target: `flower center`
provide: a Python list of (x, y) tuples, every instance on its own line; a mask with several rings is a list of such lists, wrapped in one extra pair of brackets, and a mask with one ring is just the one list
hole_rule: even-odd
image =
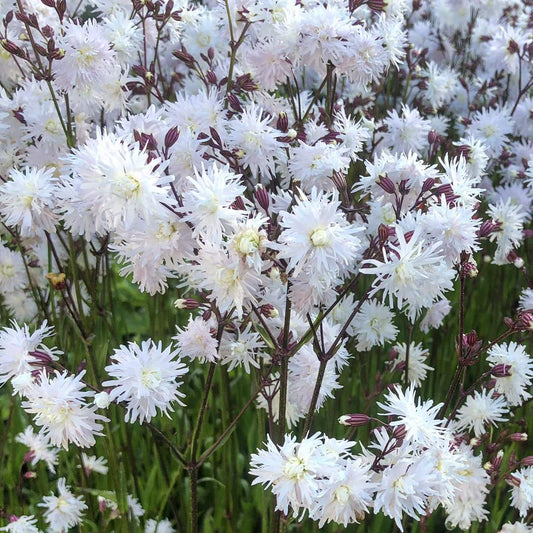
[(334, 493), (334, 499), (340, 503), (341, 504), (345, 504), (348, 502), (350, 495), (350, 489), (346, 485), (342, 485), (336, 489)]
[(318, 247), (324, 247), (329, 245), (331, 241), (328, 231), (324, 228), (317, 228), (311, 232), (310, 236), (310, 240), (313, 246)]
[(157, 369), (148, 368), (142, 370), (141, 377), (141, 381), (144, 386), (149, 389), (153, 390), (157, 388), (161, 381), (160, 373)]
[(286, 476), (290, 479), (300, 480), (304, 478), (306, 473), (306, 469), (304, 464), (302, 460), (297, 457), (290, 457), (283, 467), (283, 471)]

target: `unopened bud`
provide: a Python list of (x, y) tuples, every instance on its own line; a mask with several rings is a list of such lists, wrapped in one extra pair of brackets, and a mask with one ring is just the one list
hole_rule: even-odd
[(471, 278), (475, 278), (478, 274), (478, 272), (477, 265), (471, 262), (466, 262), (463, 266), (463, 271), (465, 275)]
[(377, 184), (379, 186), (387, 193), (390, 194), (394, 194), (396, 189), (394, 184), (391, 179), (387, 176), (386, 175), (382, 175), (378, 177)]
[(477, 233), (480, 238), (484, 238), (487, 237), (493, 233), (499, 231), (501, 227), (501, 223), (492, 221), (493, 220), (487, 220), (482, 223)]
[(506, 479), (506, 482), (510, 485), (516, 487), (520, 487), (521, 482), (520, 479), (513, 475), (509, 475)]
[(331, 177), (331, 179), (339, 191), (343, 191), (347, 189), (347, 184), (345, 174), (337, 171), (334, 171)]
[(406, 437), (407, 431), (405, 425), (401, 424), (396, 427), (393, 432), (392, 437), (396, 439), (397, 440), (402, 440)]
[(184, 298), (175, 300), (174, 305), (177, 309), (180, 309), (193, 310), (199, 307), (200, 303), (196, 300), (192, 298)]
[(428, 140), (429, 144), (433, 144), (438, 138), (438, 135), (436, 131), (432, 130), (428, 133)]
[(517, 319), (515, 325), (518, 329), (529, 330), (533, 330), (533, 313), (528, 311), (520, 312)]
[(423, 183), (421, 192), (424, 193), (432, 189), (435, 184), (435, 179), (433, 178), (427, 178)]
[(179, 130), (177, 127), (173, 127), (166, 133), (164, 141), (166, 147), (168, 148), (175, 144), (175, 143), (178, 139), (180, 134)]
[(35, 457), (35, 453), (31, 450), (24, 455), (23, 462), (26, 463), (30, 463)]
[(520, 48), (517, 42), (513, 39), (511, 39), (508, 44), (507, 49), (510, 54), (516, 54), (520, 52)]
[(100, 512), (103, 513), (105, 512), (107, 506), (105, 498), (98, 496), (98, 507)]
[(37, 473), (34, 471), (28, 471), (24, 473), (23, 477), (26, 479), (33, 479), (37, 477)]
[(509, 435), (509, 439), (516, 442), (524, 442), (528, 440), (528, 434), (526, 433), (513, 433)]
[(97, 393), (94, 397), (94, 402), (97, 407), (101, 409), (106, 409), (110, 404), (110, 397), (108, 393), (104, 391)]
[(511, 370), (512, 369), (511, 365), (508, 365), (501, 363), (496, 365), (491, 369), (491, 373), (494, 377), (499, 378), (501, 378), (508, 377), (512, 375)]
[(261, 208), (268, 212), (269, 207), (270, 203), (270, 197), (268, 192), (263, 185), (260, 184), (256, 186), (254, 193), (255, 198)]
[(523, 259), (524, 258), (518, 257), (513, 261), (513, 264), (516, 268), (521, 269), (523, 268), (525, 263)]
[(378, 228), (378, 236), (381, 243), (385, 243), (388, 239), (391, 234), (390, 232), (390, 228), (384, 224), (380, 224)]
[(533, 456), (525, 456), (520, 462), (522, 465), (527, 466), (533, 466)]
[(232, 109), (238, 112), (243, 112), (243, 109), (238, 98), (233, 94), (231, 93), (227, 96), (229, 104)]
[(287, 132), (288, 126), (288, 117), (286, 113), (285, 112), (281, 112), (277, 120), (277, 124), (276, 125), (277, 129), (283, 132)]
[(279, 317), (279, 311), (271, 304), (263, 304), (260, 309), (262, 314), (268, 318), (275, 318)]
[(338, 422), (343, 425), (355, 427), (365, 426), (371, 419), (370, 417), (364, 414), (349, 414), (347, 415), (343, 415), (338, 418)]
[(492, 465), (494, 470), (499, 469), (502, 463), (504, 454), (503, 450), (499, 450), (496, 455), (496, 456), (492, 461)]
[(480, 445), (481, 443), (481, 439), (477, 438), (472, 438), (469, 443), (471, 447), (476, 447)]

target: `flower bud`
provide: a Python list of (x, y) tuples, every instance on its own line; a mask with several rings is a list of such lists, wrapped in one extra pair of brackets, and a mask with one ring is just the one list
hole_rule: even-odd
[(96, 394), (94, 398), (94, 402), (97, 407), (101, 409), (103, 409), (107, 408), (110, 404), (110, 397), (108, 393), (104, 391), (101, 392)]
[(279, 311), (271, 304), (265, 304), (260, 307), (261, 314), (262, 314), (268, 318), (277, 318), (279, 315)]
[(262, 185), (260, 184), (255, 187), (254, 195), (259, 205), (264, 211), (268, 212), (269, 207), (270, 203), (270, 199), (267, 189)]
[(520, 479), (512, 475), (509, 475), (506, 479), (506, 481), (509, 485), (517, 487), (520, 487), (520, 483), (521, 485)]
[(166, 134), (165, 136), (164, 143), (167, 148), (169, 148), (174, 145), (177, 141), (179, 137), (180, 133), (178, 128), (176, 127), (172, 127)]
[(512, 366), (507, 364), (501, 363), (496, 365), (491, 369), (491, 373), (494, 377), (498, 378), (502, 378), (512, 376), (512, 371), (511, 373)]
[(395, 186), (391, 179), (388, 176), (384, 175), (379, 175), (377, 183), (386, 193), (390, 194), (394, 194), (395, 192)]
[(180, 309), (193, 310), (199, 307), (200, 303), (196, 300), (192, 298), (181, 298), (175, 300), (174, 305), (177, 309)]
[(533, 456), (525, 456), (520, 462), (522, 465), (527, 466), (533, 466)]
[(349, 415), (344, 415), (338, 418), (338, 422), (343, 425), (355, 427), (365, 426), (371, 419), (370, 417), (364, 414), (347, 414)]
[(396, 427), (393, 432), (392, 437), (396, 439), (397, 440), (403, 440), (405, 437), (407, 433), (405, 426), (406, 425), (401, 424)]
[(520, 312), (515, 323), (515, 327), (519, 329), (526, 330), (533, 330), (533, 313), (528, 311)]
[(524, 442), (528, 440), (528, 434), (526, 433), (514, 433), (509, 435), (509, 439), (516, 442)]
[(278, 117), (276, 126), (278, 130), (282, 131), (283, 132), (287, 132), (288, 126), (288, 117), (286, 113), (285, 112), (281, 112)]

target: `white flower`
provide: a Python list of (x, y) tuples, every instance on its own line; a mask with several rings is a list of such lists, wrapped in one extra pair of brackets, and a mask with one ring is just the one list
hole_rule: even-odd
[(526, 351), (524, 347), (513, 342), (493, 346), (488, 352), (487, 361), (493, 365), (505, 365), (508, 375), (503, 377), (496, 377), (495, 390), (505, 396), (509, 405), (514, 406), (520, 405), (526, 400), (532, 397), (527, 388), (531, 385), (531, 379), (533, 376), (533, 361)]
[(289, 260), (288, 270), (294, 269), (295, 277), (305, 268), (309, 268), (308, 275), (312, 277), (329, 273), (333, 275), (353, 270), (361, 247), (361, 241), (356, 235), (364, 230), (364, 228), (348, 222), (343, 213), (338, 210), (340, 204), (337, 193), (326, 194), (313, 188), (309, 199), (302, 192), (296, 199), (296, 203), (291, 212), (284, 211), (280, 213), (280, 224), (283, 230), (279, 238), (281, 249), (279, 256)]
[(127, 410), (125, 421), (133, 423), (138, 419), (141, 424), (145, 421), (149, 422), (156, 415), (158, 410), (169, 416), (168, 412), (173, 411), (171, 403), (176, 402), (180, 405), (184, 405), (179, 398), (185, 395), (178, 390), (182, 382), (176, 381), (188, 371), (187, 366), (179, 360), (174, 359), (178, 351), (169, 346), (163, 350), (161, 343), (155, 344), (152, 340), (142, 341), (141, 345), (131, 342), (127, 346), (123, 345), (116, 349), (111, 357), (112, 363), (104, 368), (113, 379), (101, 383), (105, 387), (113, 387), (110, 393), (110, 401), (125, 402)]
[(242, 222), (235, 225), (233, 234), (231, 237), (231, 246), (237, 253), (241, 257), (246, 260), (248, 266), (255, 269), (257, 272), (261, 272), (263, 264), (261, 256), (266, 250), (268, 242), (268, 238), (265, 229), (260, 228), (267, 223), (267, 218), (259, 214)]
[(117, 253), (117, 257), (122, 265), (120, 273), (123, 277), (132, 274), (132, 281), (138, 284), (141, 291), (145, 291), (153, 295), (157, 292), (164, 293), (168, 285), (166, 280), (175, 276), (175, 266), (183, 257), (187, 253), (192, 253), (193, 242), (191, 236), (192, 232), (186, 224), (179, 221), (174, 214), (161, 211), (152, 216), (147, 220), (139, 220), (129, 228), (117, 232), (109, 248)]
[(28, 426), (25, 430), (17, 435), (16, 441), (23, 444), (29, 448), (31, 457), (31, 464), (34, 465), (41, 460), (45, 461), (50, 472), (55, 473), (55, 467), (58, 462), (59, 449), (51, 446), (49, 440), (41, 434), (35, 434), (32, 427)]
[(418, 343), (411, 342), (409, 346), (408, 362), (407, 359), (407, 345), (404, 343), (397, 343), (394, 347), (398, 354), (398, 360), (404, 362), (408, 365), (407, 372), (407, 376), (410, 383), (417, 387), (426, 379), (427, 371), (435, 370), (424, 362), (429, 354), (428, 350), (424, 349), (422, 345)]
[(60, 210), (68, 228), (75, 234), (90, 236), (94, 233), (102, 234), (106, 232), (127, 229), (134, 225), (139, 218), (149, 219), (161, 209), (161, 203), (171, 203), (168, 185), (173, 179), (164, 173), (165, 164), (156, 158), (148, 161), (147, 154), (139, 149), (138, 145), (128, 146), (114, 134), (104, 132), (89, 140), (69, 156), (58, 194), (61, 204)]
[(440, 241), (443, 254), (447, 264), (451, 266), (459, 261), (462, 251), (470, 254), (479, 249), (476, 233), (481, 223), (479, 219), (474, 218), (476, 214), (475, 209), (460, 205), (450, 206), (442, 196), (439, 203), (432, 204), (426, 212), (418, 218), (418, 222), (425, 232), (430, 236), (432, 241)]
[(458, 472), (462, 478), (454, 480), (454, 493), (451, 499), (444, 502), (444, 507), (447, 514), (446, 527), (450, 529), (454, 528), (458, 526), (464, 530), (470, 529), (472, 522), (486, 520), (489, 513), (484, 507), (485, 502), (489, 489), (490, 477), (482, 465), (482, 455), (475, 455), (470, 447), (463, 444), (459, 448), (458, 452), (463, 463)]
[(82, 461), (82, 465), (78, 465), (83, 467), (87, 475), (93, 472), (105, 475), (108, 471), (107, 460), (103, 457), (98, 457), (94, 455), (89, 456), (82, 452), (81, 455)]
[(356, 349), (362, 351), (367, 351), (374, 346), (378, 345), (383, 346), (385, 342), (395, 340), (398, 330), (393, 322), (394, 315), (387, 306), (374, 300), (367, 300), (362, 305), (353, 322), (352, 329), (357, 338), (358, 343)]
[(207, 361), (214, 362), (218, 357), (218, 341), (212, 334), (212, 329), (213, 325), (206, 321), (200, 316), (194, 318), (191, 316), (186, 327), (177, 329), (178, 333), (173, 338), (177, 343), (178, 349), (182, 357), (188, 357), (192, 360), (197, 359), (202, 363)]
[(223, 364), (229, 364), (228, 370), (232, 370), (238, 365), (244, 367), (246, 373), (250, 374), (250, 367), (259, 368), (259, 359), (262, 355), (266, 347), (259, 334), (251, 330), (251, 325), (249, 324), (244, 331), (240, 332), (236, 335), (225, 333), (222, 339), (220, 349), (220, 356)]
[(0, 293), (9, 293), (23, 288), (27, 283), (27, 278), (24, 263), (19, 252), (12, 251), (2, 244), (0, 242)]
[(422, 308), (431, 306), (435, 300), (442, 298), (443, 292), (452, 288), (452, 280), (455, 275), (454, 271), (446, 264), (440, 252), (440, 242), (427, 245), (420, 238), (420, 228), (416, 229), (407, 243), (403, 230), (399, 226), (395, 229), (399, 245), (389, 244), (389, 252), (383, 250), (384, 262), (372, 259), (368, 260), (364, 263), (372, 265), (360, 269), (361, 273), (375, 275), (371, 297), (383, 288), (383, 298), (389, 298), (389, 306), (393, 308), (393, 295), (397, 300), (397, 305), (400, 310), (405, 301), (408, 305), (408, 315), (412, 320)]
[(416, 398), (415, 388), (412, 384), (406, 391), (402, 391), (400, 387), (396, 386), (387, 393), (384, 403), (378, 402), (378, 406), (384, 410), (380, 415), (393, 416), (397, 418), (389, 423), (392, 427), (405, 425), (406, 439), (422, 445), (431, 446), (432, 442), (441, 438), (444, 431), (443, 420), (436, 418), (442, 404), (433, 405), (433, 400), (427, 400), (423, 402)]
[(508, 420), (503, 416), (509, 412), (504, 397), (493, 397), (492, 392), (484, 389), (482, 392), (475, 391), (474, 394), (469, 396), (462, 407), (457, 411), (457, 428), (459, 431), (464, 429), (473, 430), (476, 437), (479, 437), (486, 431), (485, 426), (489, 424), (496, 426), (498, 421), (499, 422)]
[(523, 310), (526, 310), (533, 309), (533, 289), (529, 288), (525, 288), (527, 289), (523, 289), (520, 295), (519, 302), (519, 308)]
[(458, 198), (454, 201), (470, 208), (474, 208), (478, 201), (478, 197), (483, 190), (478, 186), (481, 176), (485, 168), (486, 158), (475, 166), (481, 167), (473, 170), (473, 161), (468, 164), (466, 159), (460, 158), (457, 159), (449, 158), (447, 153), (443, 158), (438, 160), (445, 171), (441, 176), (442, 183), (451, 185), (454, 195)]
[(454, 97), (459, 85), (458, 77), (457, 73), (450, 68), (445, 66), (441, 66), (434, 62), (428, 62), (427, 69), (424, 73), (427, 87), (424, 90), (424, 97), (433, 108), (438, 108), (449, 102)]
[(251, 484), (260, 483), (271, 488), (272, 492), (276, 497), (276, 508), (288, 514), (290, 506), (296, 516), (302, 507), (307, 508), (312, 506), (322, 485), (321, 481), (326, 475), (330, 475), (334, 472), (336, 461), (335, 456), (325, 454), (322, 448), (323, 442), (318, 433), (299, 442), (295, 438), (286, 434), (284, 444), (279, 448), (268, 437), (267, 449), (252, 455), (251, 462), (250, 474), (255, 477)]
[(432, 306), (428, 308), (426, 313), (424, 317), (420, 323), (420, 330), (426, 333), (432, 328), (436, 328), (440, 327), (443, 321), (444, 317), (448, 315), (451, 310), (451, 306), (450, 301), (446, 298), (436, 301)]
[(175, 529), (172, 526), (171, 522), (167, 519), (163, 519), (157, 521), (153, 519), (148, 519), (145, 525), (144, 533), (174, 533)]
[[(289, 373), (290, 399), (292, 404), (301, 412), (305, 414), (308, 412), (313, 394), (318, 375), (320, 364), (318, 357), (309, 344), (302, 347), (299, 351), (290, 358), (289, 363)], [(338, 376), (335, 368), (335, 364), (331, 361), (326, 365), (316, 405), (316, 410), (320, 409), (328, 397), (333, 398), (334, 391), (342, 387), (338, 382)]]
[(53, 169), (40, 169), (27, 167), (20, 171), (13, 168), (9, 174), (10, 180), (0, 185), (0, 211), (7, 225), (16, 226), (20, 229), (21, 236), (31, 236), (43, 231), (54, 232), (58, 217), (54, 212), (56, 181)]
[(59, 60), (53, 61), (54, 80), (58, 87), (66, 91), (75, 87), (95, 87), (105, 79), (115, 64), (115, 52), (111, 49), (111, 44), (104, 36), (103, 28), (94, 20), (90, 19), (82, 26), (68, 21), (63, 24), (56, 42), (64, 56)]
[(386, 148), (391, 148), (392, 152), (402, 153), (406, 153), (413, 151), (418, 153), (423, 151), (427, 147), (428, 141), (428, 134), (430, 130), (430, 125), (429, 121), (421, 116), (417, 109), (412, 109), (404, 105), (402, 108), (402, 114), (401, 118), (395, 109), (388, 111), (388, 116), (382, 123), (387, 126), (387, 132), (383, 135), (383, 140), (380, 146)]
[(497, 533), (531, 533), (533, 530), (527, 523), (521, 522), (515, 522), (513, 523), (507, 523), (503, 525), (501, 530)]
[(37, 519), (33, 515), (27, 516), (23, 515), (16, 518), (7, 525), (3, 527), (0, 527), (0, 531), (5, 531), (11, 533), (40, 533), (40, 530), (36, 527)]
[(183, 194), (183, 209), (186, 214), (183, 220), (190, 222), (194, 225), (193, 235), (218, 243), (222, 237), (222, 232), (230, 227), (231, 223), (235, 223), (245, 218), (245, 212), (231, 207), (236, 199), (244, 194), (245, 188), (239, 175), (234, 174), (228, 167), (220, 167), (214, 164), (208, 168), (202, 167), (201, 173), (195, 171), (195, 177), (188, 177), (189, 189)]
[(511, 505), (517, 509), (518, 509), (520, 517), (525, 517), (529, 510), (533, 508), (533, 467), (529, 466), (513, 473), (512, 475), (515, 481), (511, 493)]
[(227, 141), (230, 148), (236, 150), (237, 157), (242, 165), (249, 168), (254, 179), (260, 181), (268, 181), (274, 173), (276, 157), (283, 156), (284, 145), (276, 139), (280, 136), (280, 132), (268, 125), (271, 119), (268, 115), (262, 119), (263, 111), (252, 102), (242, 113), (239, 117), (228, 121), (228, 136)]
[(523, 238), (523, 226), (527, 218), (527, 212), (523, 210), (522, 206), (514, 204), (509, 197), (505, 203), (501, 200), (494, 204), (489, 204), (488, 214), (495, 222), (500, 224), (499, 229), (491, 234), (488, 238), (492, 241), (497, 240), (497, 247), (494, 258), (493, 263), (499, 265), (507, 264), (507, 256), (513, 248), (519, 246)]
[(13, 320), (11, 328), (7, 327), (0, 330), (0, 385), (20, 375), (36, 370), (39, 363), (58, 360), (59, 350), (49, 348), (42, 344), (43, 340), (53, 334), (53, 328), (48, 326), (46, 321), (30, 335), (29, 326), (25, 325), (21, 328)]
[(39, 375), (39, 382), (31, 384), (27, 392), (27, 401), (22, 402), (22, 407), (29, 413), (34, 415), (34, 421), (38, 426), (42, 426), (42, 431), (54, 446), (61, 446), (67, 449), (70, 442), (80, 447), (92, 447), (95, 442), (95, 435), (101, 435), (102, 424), (99, 422), (107, 422), (108, 418), (95, 414), (96, 406), (88, 406), (86, 398), (95, 396), (92, 391), (83, 391), (84, 385), (82, 381), (85, 370), (76, 376), (66, 373), (49, 375), (43, 370)]
[(322, 527), (325, 523), (334, 522), (342, 524), (346, 527), (349, 523), (353, 523), (363, 519), (365, 514), (372, 503), (373, 491), (376, 485), (371, 481), (370, 464), (359, 458), (347, 460), (345, 465), (334, 475), (330, 478), (324, 490), (319, 493), (315, 505), (310, 514), (312, 518), (319, 521), (319, 527)]
[(51, 495), (43, 498), (43, 502), (38, 504), (38, 506), (45, 508), (44, 516), (53, 533), (62, 533), (66, 530), (80, 523), (82, 519), (82, 514), (87, 508), (82, 496), (77, 497), (70, 491), (70, 487), (66, 486), (66, 482), (64, 478), (60, 478), (57, 483), (59, 496)]
[(128, 505), (128, 509), (130, 517), (138, 523), (140, 517), (144, 515), (145, 512), (139, 500), (130, 494), (128, 494), (127, 499)]
[(488, 148), (487, 152), (490, 157), (498, 157), (508, 140), (508, 136), (513, 132), (514, 123), (508, 109), (502, 108), (492, 109), (485, 107), (473, 114), (472, 120), (465, 132), (466, 137), (470, 135), (475, 138), (482, 140), (484, 144)]
[(384, 470), (381, 474), (374, 503), (374, 513), (382, 510), (385, 515), (394, 519), (399, 529), (403, 531), (402, 521), (403, 513), (415, 518), (424, 513), (427, 505), (428, 498), (435, 493), (433, 486), (435, 478), (434, 464), (430, 457), (421, 456), (412, 460), (402, 459)]
[(222, 314), (235, 308), (237, 316), (242, 317), (244, 308), (249, 307), (251, 303), (256, 303), (256, 296), (261, 285), (261, 275), (245, 261), (231, 248), (227, 248), (213, 242), (208, 242), (202, 245), (194, 257), (195, 263), (180, 270), (183, 274), (188, 276), (188, 282), (191, 287), (201, 290), (209, 291), (208, 299), (215, 301)]
[(314, 187), (320, 190), (330, 190), (334, 187), (331, 178), (335, 172), (342, 172), (346, 171), (350, 163), (350, 159), (347, 148), (340, 144), (326, 143), (322, 141), (318, 141), (313, 144), (307, 144), (303, 142), (296, 146), (290, 148), (288, 164), (288, 169), (293, 179), (300, 181), (302, 189), (307, 193), (311, 192)]

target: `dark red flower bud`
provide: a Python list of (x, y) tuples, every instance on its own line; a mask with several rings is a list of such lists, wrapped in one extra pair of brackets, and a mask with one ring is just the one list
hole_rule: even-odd
[(358, 427), (363, 426), (369, 423), (371, 419), (370, 417), (364, 414), (346, 414), (348, 415), (343, 415), (337, 420), (340, 424), (354, 427)]

